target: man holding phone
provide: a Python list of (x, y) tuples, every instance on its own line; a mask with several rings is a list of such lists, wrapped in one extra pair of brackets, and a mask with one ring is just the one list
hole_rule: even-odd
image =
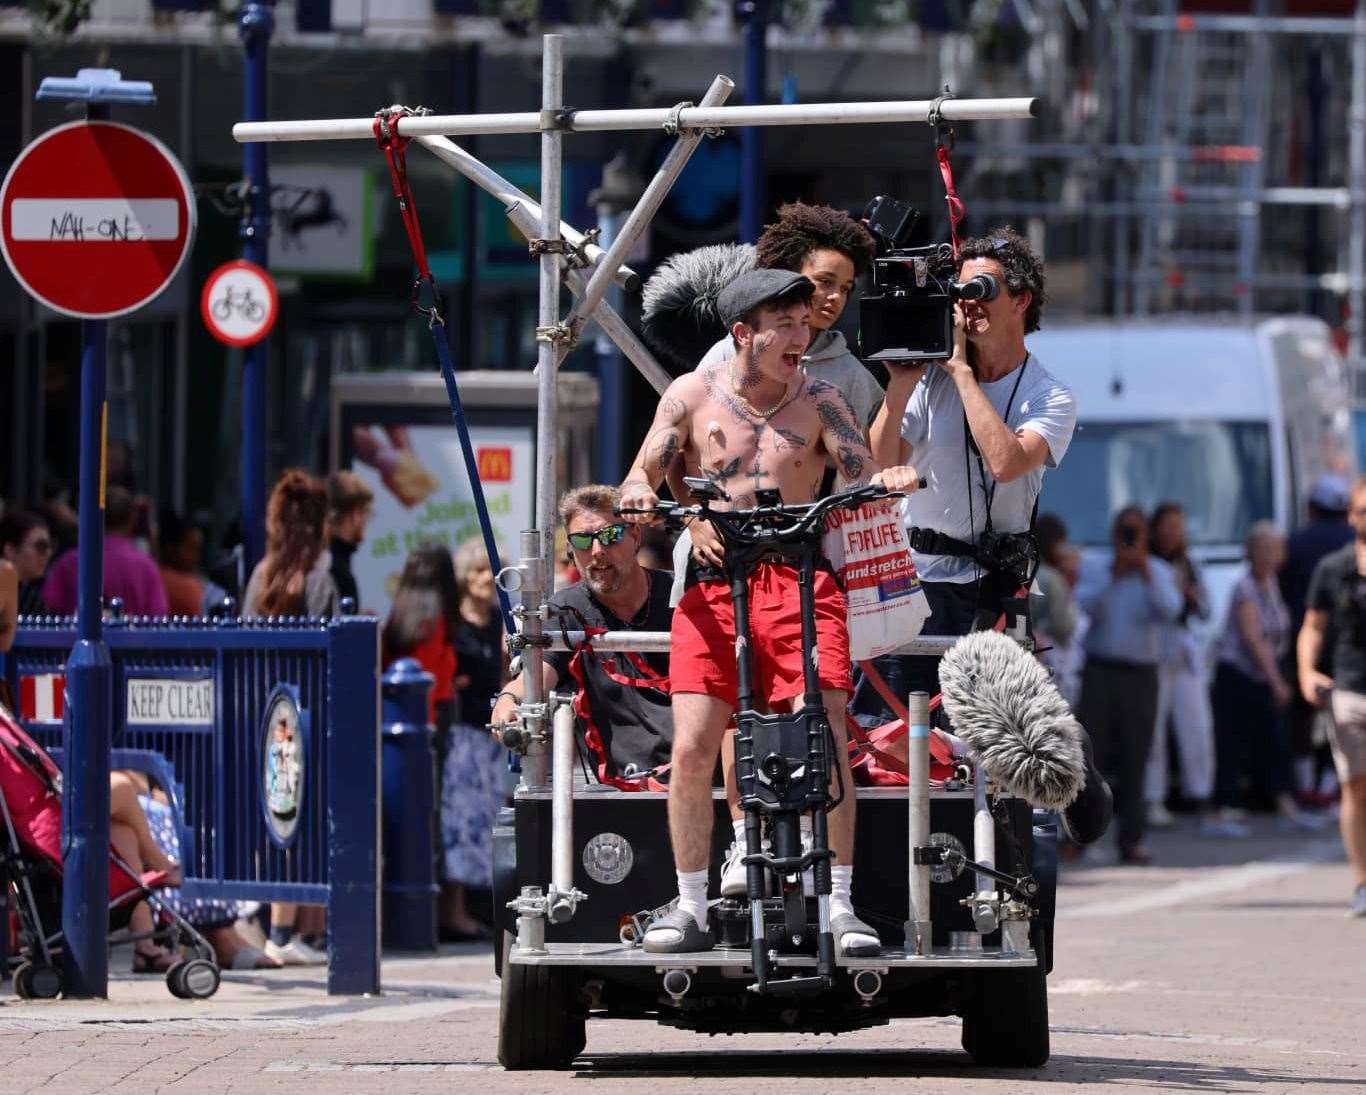
[(1152, 860), (1142, 841), (1147, 827), (1143, 790), (1144, 778), (1155, 725), (1163, 625), (1178, 620), (1185, 603), (1172, 566), (1149, 553), (1149, 526), (1144, 510), (1132, 504), (1120, 510), (1112, 524), (1113, 557), (1109, 563), (1084, 568), (1076, 590), (1076, 601), (1091, 620), (1084, 643), (1086, 658), (1077, 716), (1093, 738), (1098, 764), (1114, 791), (1121, 862), (1140, 866)]

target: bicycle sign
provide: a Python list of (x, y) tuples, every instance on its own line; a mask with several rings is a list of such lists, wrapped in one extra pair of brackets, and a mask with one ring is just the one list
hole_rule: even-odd
[(235, 260), (219, 266), (206, 280), (201, 297), (201, 315), (211, 334), (221, 342), (231, 346), (242, 347), (253, 345), (267, 336), (274, 325), (278, 312), (278, 298), (274, 282), (270, 274), (257, 264), (244, 260)]

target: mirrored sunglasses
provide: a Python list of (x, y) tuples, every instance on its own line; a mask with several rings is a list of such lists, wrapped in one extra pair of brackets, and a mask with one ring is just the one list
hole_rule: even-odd
[(590, 549), (595, 539), (605, 547), (618, 543), (624, 536), (626, 528), (625, 523), (614, 523), (590, 532), (577, 532), (568, 534), (568, 540), (575, 549), (583, 551)]

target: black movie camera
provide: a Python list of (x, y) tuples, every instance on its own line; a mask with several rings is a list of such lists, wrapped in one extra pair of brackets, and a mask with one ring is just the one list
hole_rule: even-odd
[(982, 273), (963, 282), (955, 281), (958, 266), (949, 243), (915, 247), (905, 246), (921, 218), (920, 212), (905, 202), (879, 195), (866, 207), (863, 222), (877, 240), (879, 251), (873, 266), (874, 288), (860, 299), (860, 355), (867, 360), (931, 361), (951, 357), (953, 342), (953, 304), (959, 300), (988, 301), (998, 297), (1001, 287), (997, 278)]

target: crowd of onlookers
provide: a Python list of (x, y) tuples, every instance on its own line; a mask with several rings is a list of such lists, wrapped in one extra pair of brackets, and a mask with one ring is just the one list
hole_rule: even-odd
[[(1324, 712), (1307, 701), (1298, 679), (1293, 647), (1312, 594), (1310, 578), (1320, 560), (1352, 540), (1346, 482), (1326, 476), (1312, 490), (1307, 524), (1287, 540), (1270, 522), (1255, 522), (1247, 533), (1245, 566), (1220, 621), (1214, 619), (1205, 576), (1188, 549), (1186, 517), (1180, 505), (1165, 502), (1149, 514), (1131, 505), (1114, 516), (1110, 552), (1084, 552), (1069, 542), (1063, 522), (1047, 513), (1036, 521), (1041, 555), (1035, 623), (1041, 655), (1094, 740), (1097, 756), (1114, 789), (1121, 859), (1147, 863), (1146, 831), (1174, 824), (1173, 810), (1192, 813), (1208, 837), (1245, 837), (1248, 810), (1273, 810), (1284, 827), (1317, 829), (1337, 790), (1325, 744)], [(491, 828), (509, 790), (507, 752), (484, 728), (508, 678), (503, 626), (488, 556), (477, 538), (455, 548), (427, 543), (413, 549), (398, 579), (381, 631), (382, 665), (413, 657), (434, 676), (429, 715), (436, 732), (440, 781), (442, 933), (447, 940), (487, 938), (487, 914), (480, 905), (491, 880)], [(364, 612), (350, 560), (365, 538), (374, 496), (360, 476), (342, 471), (325, 481), (291, 468), (275, 482), (266, 512), (266, 551), (240, 592), (244, 616), (332, 616), (347, 607)], [(105, 595), (120, 598), (128, 615), (202, 615), (234, 606), (231, 590), (204, 574), (204, 529), (167, 510), (152, 520), (146, 502), (117, 484), (106, 491)], [(12, 641), (15, 614), (72, 614), (76, 606), (75, 514), (65, 507), (33, 509), (10, 505), (0, 513), (0, 652)], [(220, 957), (239, 966), (316, 963), (327, 959), (323, 909), (276, 903), (261, 912), (259, 930), (231, 923), (244, 910), (226, 902), (183, 910), (221, 945)], [(139, 786), (142, 805), (163, 850), (174, 859), (174, 830), (153, 787)], [(164, 968), (167, 956), (142, 952), (134, 961), (149, 972)], [(665, 551), (653, 562), (667, 570)]]
[(1054, 515), (1041, 515), (1036, 524), (1042, 559), (1037, 582), (1044, 599), (1035, 619), (1043, 657), (1090, 735), (1114, 792), (1121, 860), (1142, 865), (1152, 859), (1144, 838), (1149, 829), (1174, 825), (1174, 810), (1191, 814), (1207, 837), (1245, 838), (1249, 811), (1273, 811), (1284, 828), (1314, 830), (1324, 826), (1337, 789), (1326, 742), (1325, 713), (1307, 702), (1299, 687), (1294, 644), (1305, 614), (1311, 576), (1318, 561), (1354, 539), (1347, 518), (1349, 487), (1341, 477), (1325, 476), (1313, 485), (1306, 524), (1288, 539), (1269, 521), (1254, 522), (1247, 532), (1243, 570), (1216, 619), (1206, 576), (1189, 550), (1185, 511), (1177, 503), (1165, 502), (1149, 513), (1130, 505), (1113, 516), (1110, 551), (1084, 553), (1068, 541), (1065, 525)]
[[(442, 889), (441, 926), (446, 939), (487, 938), (484, 904), (491, 879), (491, 828), (508, 790), (507, 753), (485, 730), (494, 697), (507, 678), (506, 656), (491, 567), (481, 542), (473, 541), (454, 550), (434, 544), (420, 545), (407, 560), (381, 631), (384, 666), (401, 657), (415, 657), (433, 674), (432, 711), (441, 771)], [(266, 553), (243, 584), (226, 567), (217, 583), (205, 572), (203, 526), (165, 509), (154, 515), (147, 501), (123, 485), (108, 486), (105, 499), (104, 592), (106, 607), (117, 597), (126, 616), (202, 616), (228, 611), (252, 617), (335, 616), (344, 609), (366, 612), (351, 563), (366, 534), (374, 493), (358, 475), (342, 470), (324, 481), (300, 469), (288, 469), (275, 482), (266, 507)], [(0, 507), (0, 656), (13, 641), (16, 616), (68, 615), (76, 612), (77, 514), (59, 503), (34, 508), (11, 504)], [(219, 948), (220, 960), (240, 967), (322, 963), (326, 960), (326, 926), (322, 908), (273, 903), (250, 922), (233, 924), (246, 909), (224, 902), (198, 902), (182, 910)], [(138, 773), (119, 773), (116, 778), (137, 783), (147, 827), (174, 860), (175, 826), (165, 823), (165, 799)], [(163, 971), (171, 958), (145, 943), (133, 958), (136, 970)]]

